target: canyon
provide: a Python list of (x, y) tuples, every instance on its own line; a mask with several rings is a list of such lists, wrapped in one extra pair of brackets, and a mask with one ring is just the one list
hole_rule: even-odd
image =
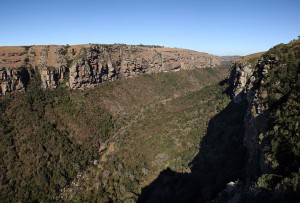
[(0, 80), (1, 84), (0, 115), (0, 201), (4, 201), (97, 202), (277, 202), (295, 202), (299, 197), (299, 134), (300, 40), (294, 40), (289, 43), (276, 45), (268, 51), (240, 58), (232, 59), (184, 49), (140, 45), (136, 46), (120, 44), (106, 45), (95, 44), (64, 46), (59, 45), (10, 47), (0, 47)]

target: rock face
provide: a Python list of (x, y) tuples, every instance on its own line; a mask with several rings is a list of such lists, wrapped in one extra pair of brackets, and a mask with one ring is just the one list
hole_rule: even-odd
[[(237, 103), (241, 102), (244, 98), (243, 98), (246, 94), (246, 92), (249, 87), (247, 87), (247, 84), (250, 84), (255, 78), (253, 75), (252, 77), (254, 69), (249, 62), (245, 62), (243, 63), (236, 63), (232, 65), (232, 70), (229, 77), (229, 81), (231, 82), (231, 86), (233, 87), (233, 91), (232, 96), (233, 96), (233, 100)], [(251, 81), (250, 79), (251, 76)]]
[(58, 85), (64, 82), (64, 80), (66, 72), (66, 67), (63, 66), (59, 68), (53, 68), (45, 67), (45, 66), (41, 68), (40, 67), (39, 71), (42, 83), (42, 87), (45, 89), (50, 88), (48, 89), (53, 89), (57, 88)]
[(16, 70), (11, 68), (7, 68), (3, 67), (4, 68), (0, 69), (0, 95), (5, 95), (8, 93), (15, 91), (25, 92), (25, 88), (24, 79), (22, 82), (22, 76), (25, 78), (22, 74), (22, 70)]
[(241, 103), (246, 102), (248, 106), (248, 109), (244, 119), (245, 133), (244, 144), (248, 150), (248, 162), (246, 165), (246, 173), (249, 180), (257, 178), (261, 173), (265, 173), (269, 170), (269, 166), (266, 163), (259, 139), (259, 135), (267, 130), (267, 125), (269, 118), (269, 108), (266, 100), (268, 93), (262, 90), (261, 85), (268, 80), (268, 71), (279, 61), (275, 55), (269, 55), (267, 59), (260, 59), (254, 68), (249, 62), (241, 63), (236, 63), (232, 65), (232, 70), (229, 77), (229, 84), (232, 89), (232, 98), (235, 103)]
[(71, 89), (80, 88), (92, 87), (100, 83), (121, 79), (125, 79), (137, 76), (141, 74), (147, 74), (174, 71), (178, 71), (181, 69), (189, 69), (207, 67), (214, 67), (219, 65), (218, 60), (213, 57), (207, 56), (203, 56), (199, 53), (185, 50), (170, 49), (162, 48), (154, 48), (133, 46), (121, 45), (95, 45), (81, 49), (79, 53), (70, 66), (69, 74), (70, 78), (68, 84)]
[(150, 74), (154, 73), (176, 71), (189, 69), (220, 66), (224, 59), (204, 53), (189, 50), (173, 48), (167, 48), (156, 46), (133, 46), (120, 44), (108, 45), (90, 45), (60, 46), (56, 45), (46, 46), (3, 47), (0, 47), (1, 90), (2, 95), (16, 90), (23, 91), (26, 89), (22, 81), (28, 80), (22, 74), (18, 74), (17, 70), (21, 67), (25, 68), (28, 73), (31, 68), (40, 74), (41, 84), (43, 88), (56, 89), (60, 84), (64, 84), (73, 89), (79, 88), (81, 89), (93, 87), (101, 83), (106, 82), (134, 77), (143, 74)]

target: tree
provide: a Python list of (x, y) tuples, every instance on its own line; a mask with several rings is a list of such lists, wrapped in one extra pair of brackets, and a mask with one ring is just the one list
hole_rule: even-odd
[(26, 64), (30, 61), (28, 57), (27, 56), (24, 60), (24, 61)]

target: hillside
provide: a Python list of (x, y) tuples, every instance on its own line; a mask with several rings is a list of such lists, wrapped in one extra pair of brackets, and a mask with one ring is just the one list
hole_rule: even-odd
[(244, 56), (237, 59), (235, 60), (242, 63), (243, 62), (250, 62), (254, 63), (255, 66), (256, 61), (262, 57), (265, 52), (257, 52), (259, 53), (255, 53)]
[(246, 167), (247, 186), (243, 190), (241, 198), (248, 201), (271, 202), (277, 201), (294, 202), (299, 199), (300, 190), (299, 177), (300, 162), (299, 151), (300, 140), (299, 136), (300, 130), (298, 126), (300, 115), (300, 110), (299, 106), (300, 102), (299, 96), (300, 80), (300, 40), (294, 40), (290, 43), (276, 45), (263, 55), (263, 60), (259, 60), (250, 77), (248, 84), (246, 84), (244, 93), (241, 93), (241, 98), (246, 93), (248, 104), (248, 114), (245, 118), (245, 136), (244, 143), (249, 152), (249, 158)]
[[(41, 86), (41, 80), (37, 72), (33, 73), (27, 87), (26, 93), (15, 93), (6, 95), (0, 98), (1, 122), (0, 128), (1, 138), (0, 142), (1, 146), (1, 202), (14, 202), (18, 200), (29, 201), (64, 201), (93, 201), (97, 199), (101, 202), (106, 202), (110, 199), (115, 201), (136, 200), (143, 186), (147, 185), (158, 175), (160, 170), (170, 167), (179, 171), (188, 170), (188, 163), (197, 151), (200, 138), (204, 134), (207, 121), (225, 105), (228, 99), (222, 95), (220, 88), (214, 85), (227, 75), (227, 69), (217, 68), (203, 68), (205, 69), (183, 70), (175, 72), (145, 75), (127, 80), (120, 80), (83, 90), (71, 90), (67, 87), (60, 85), (55, 90), (45, 89)], [(197, 103), (202, 100), (202, 104)]]
[[(227, 69), (221, 66), (229, 62), (217, 57), (193, 51), (152, 46), (104, 45), (10, 47), (3, 47), (1, 77), (2, 96), (0, 98), (0, 202), (7, 202), (172, 202), (295, 202), (299, 199), (300, 153), (299, 123), (300, 85), (300, 40), (294, 40), (290, 43), (276, 45), (267, 52), (255, 54), (232, 64), (229, 74)], [(30, 52), (41, 53), (34, 56), (29, 56)]]
[(300, 67), (300, 40), (295, 40), (288, 44), (280, 44), (270, 49), (253, 65), (253, 61), (247, 62), (238, 62), (233, 64), (228, 80), (229, 86), (226, 91), (231, 96), (232, 100), (223, 110), (210, 120), (207, 131), (201, 142), (199, 152), (192, 161), (190, 173), (179, 173), (173, 170), (165, 170), (161, 172), (159, 177), (142, 190), (138, 202), (298, 202), (300, 197), (299, 171), (300, 167), (299, 156), (300, 133), (299, 126), (300, 111), (299, 107)]

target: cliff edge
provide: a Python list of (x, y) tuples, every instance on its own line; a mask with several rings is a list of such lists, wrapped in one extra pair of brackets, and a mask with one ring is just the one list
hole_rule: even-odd
[(220, 66), (224, 59), (204, 53), (184, 49), (170, 48), (166, 48), (158, 46), (135, 46), (120, 44), (109, 45), (90, 44), (86, 45), (63, 46), (59, 45), (39, 46), (0, 47), (0, 69), (1, 95), (16, 91), (26, 92), (27, 83), (34, 73), (38, 73), (43, 88), (54, 89), (62, 84), (68, 86), (72, 89), (82, 88), (91, 88), (99, 84), (104, 82), (135, 77), (141, 74), (149, 74), (161, 72), (169, 72), (190, 69)]

